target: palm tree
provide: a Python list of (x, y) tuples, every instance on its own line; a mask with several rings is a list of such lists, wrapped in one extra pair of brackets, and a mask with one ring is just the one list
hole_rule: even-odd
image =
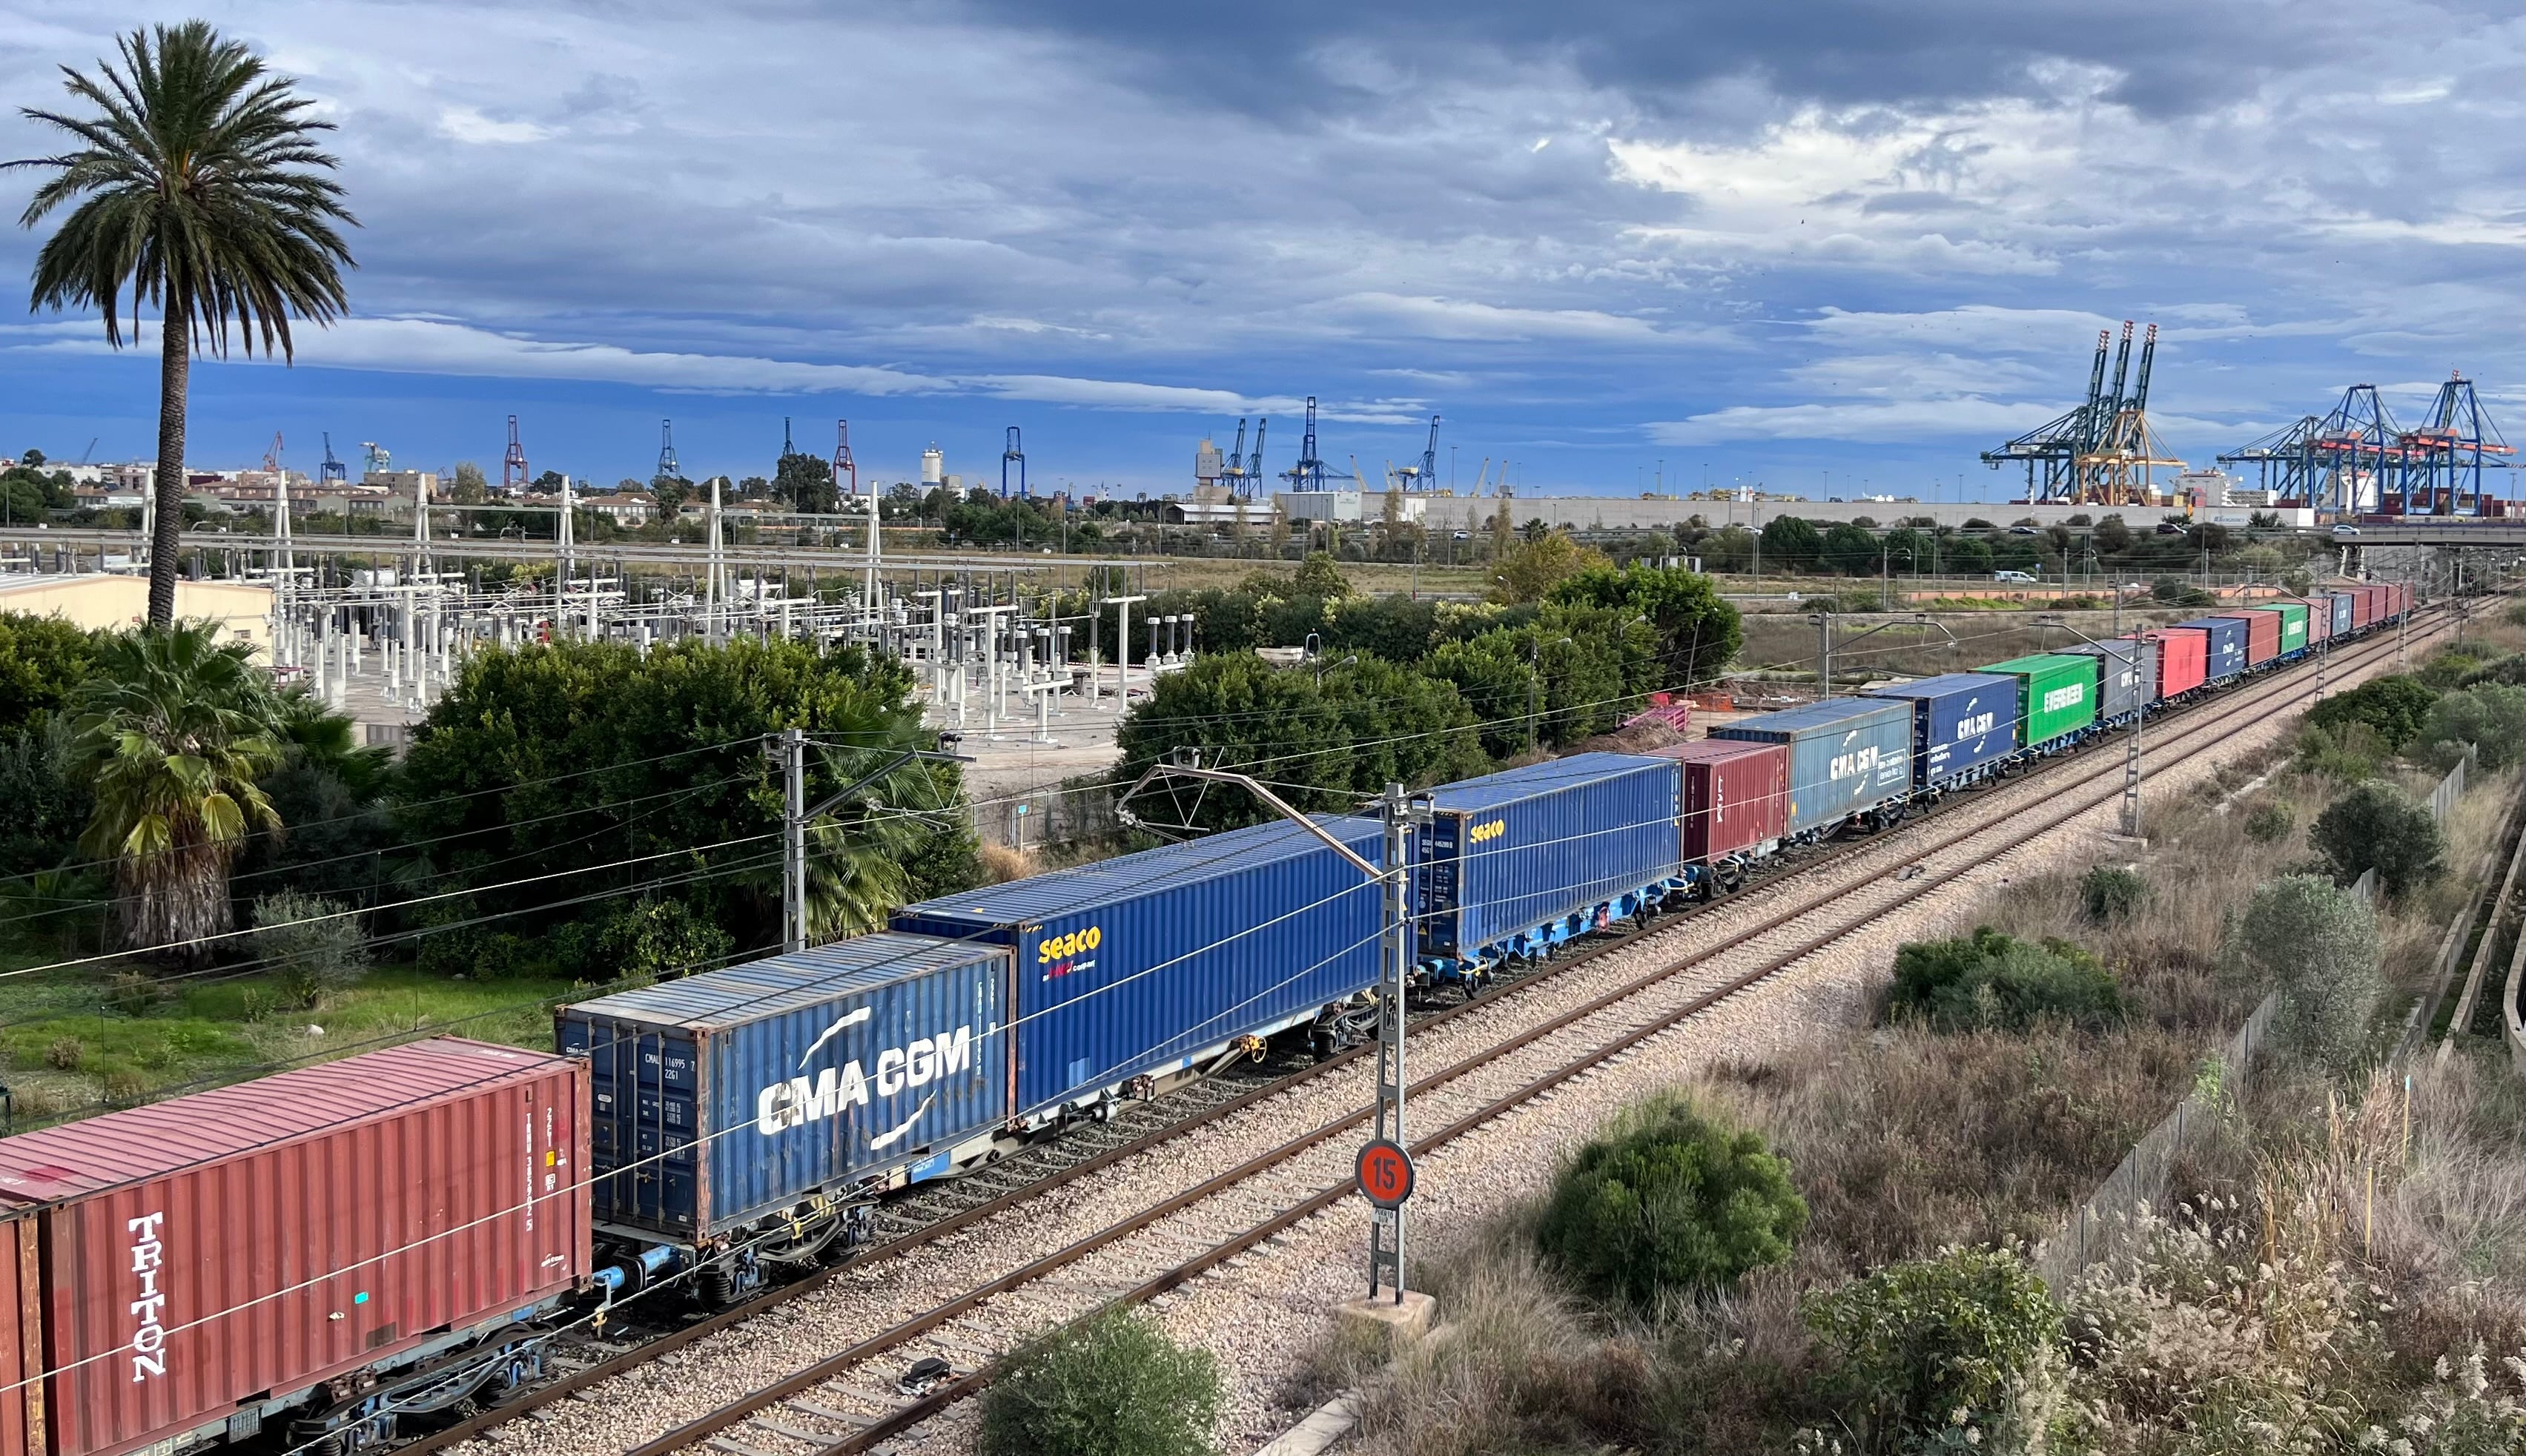
[(217, 624), (205, 622), (130, 631), (111, 639), (99, 657), (97, 675), (81, 684), (73, 701), (77, 760), (89, 776), (97, 807), (80, 842), (83, 853), (115, 862), (122, 944), (197, 961), (207, 954), (201, 940), (232, 927), (228, 870), (248, 831), (279, 828), (279, 819), (256, 781), (283, 761), (284, 749), (276, 732), (282, 707), (243, 642), (220, 643)]
[[(957, 818), (947, 812), (951, 790), (942, 786), (937, 766), (928, 761), (904, 763), (861, 785), (851, 799), (809, 824), (806, 890), (809, 939), (814, 943), (884, 929), (891, 912), (912, 898), (909, 865), (939, 832), (959, 832)], [(854, 749), (825, 754), (825, 771), (841, 783), (853, 782), (882, 768), (899, 748), (926, 747), (931, 739), (914, 729), (890, 747)]]
[(340, 269), (354, 265), (335, 224), (356, 226), (328, 173), (337, 163), (314, 142), (330, 125), (305, 116), (312, 104), (239, 42), (226, 39), (202, 21), (121, 36), (122, 66), (101, 60), (95, 78), (65, 66), (66, 89), (94, 112), (82, 117), (25, 107), (25, 117), (68, 134), (74, 146), (60, 155), (12, 161), (5, 167), (52, 169), (21, 216), (30, 229), (55, 209), (77, 202), (37, 254), (30, 306), (99, 308), (111, 347), (125, 341), (119, 314), (127, 285), (135, 344), (143, 299), (159, 306), (162, 361), (159, 447), (148, 624), (161, 629), (173, 624), (183, 495), (187, 380), (193, 344), (225, 358), (232, 322), (243, 349), (293, 358), (290, 314), (327, 324), (347, 308)]

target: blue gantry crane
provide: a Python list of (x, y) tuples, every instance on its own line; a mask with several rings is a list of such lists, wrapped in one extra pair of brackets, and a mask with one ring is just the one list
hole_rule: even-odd
[(336, 457), (329, 444), (329, 430), (322, 433), (324, 449), (323, 460), (320, 466), (320, 481), (329, 484), (347, 484), (347, 465)]
[(1026, 457), (1022, 449), (1020, 427), (1013, 425), (1006, 427), (1006, 443), (1001, 460), (1001, 474), (1000, 494), (1003, 499), (1009, 498), (1009, 477), (1010, 467), (1013, 462), (1017, 468), (1018, 499), (1031, 499), (1026, 473)]
[(2348, 514), (2480, 515), (2491, 497), (2482, 472), (2511, 469), (2514, 452), (2483, 411), (2472, 381), (2456, 372), (2439, 387), (2421, 426), (2406, 429), (2396, 421), (2375, 384), (2351, 384), (2330, 414), (2306, 417), (2216, 458), (2222, 464), (2252, 468), (2260, 489), (2273, 491), (2276, 499)]
[(1300, 456), (1291, 469), (1281, 476), (1296, 491), (1322, 491), (1328, 488), (1326, 467), (1318, 452), (1317, 398), (1309, 395), (1305, 400), (1303, 434)]

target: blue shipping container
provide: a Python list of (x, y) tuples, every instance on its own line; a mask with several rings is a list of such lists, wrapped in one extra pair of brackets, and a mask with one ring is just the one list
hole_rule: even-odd
[[(1535, 948), (1517, 940), (1547, 926), (1583, 932), (1593, 927), (1559, 924), (1655, 885), (1659, 898), (1681, 873), (1681, 766), (1673, 760), (1609, 753), (1588, 753), (1440, 786), (1430, 792), (1435, 816), (1417, 850), (1417, 929), (1423, 953), (1470, 961), (1490, 948), (1525, 954)], [(1553, 943), (1567, 936), (1547, 931), (1541, 943)]]
[(2353, 630), (2354, 604), (2351, 597), (2342, 593), (2326, 593), (2308, 597), (2309, 602), (2320, 602), (2328, 604), (2331, 611), (2332, 634), (2338, 636), (2346, 635)]
[(2202, 630), (2208, 634), (2205, 665), (2206, 680), (2215, 681), (2241, 674), (2247, 668), (2248, 623), (2241, 617), (2213, 617), (2177, 624), (2182, 628)]
[(1913, 743), (1913, 781), (1918, 787), (1944, 784), (2016, 751), (2020, 679), (2006, 675), (1956, 673), (1870, 690), (1868, 697), (1909, 701), (1914, 707)]
[[(892, 917), (896, 929), (987, 941), (1015, 951), (1015, 1080), (1020, 1116), (1040, 1120), (1142, 1074), (1163, 1075), (1214, 1054), (1239, 1036), (1263, 1034), (1312, 1020), (1318, 1011), (1376, 984), (1383, 919), (1382, 889), (1354, 865), (1297, 826), (1284, 821), (909, 905)], [(1383, 864), (1383, 826), (1364, 817), (1319, 816), (1315, 822), (1372, 865)]]
[(1790, 830), (1795, 834), (1833, 828), (1845, 819), (1906, 796), (1912, 784), (1913, 706), (1870, 698), (1836, 699), (1740, 721), (1712, 730), (1713, 738), (1784, 743), (1790, 747)]
[(2088, 643), (2060, 648), (2062, 654), (2099, 658), (2098, 722), (2122, 722), (2155, 700), (2158, 680), (2158, 645), (2155, 641), (2119, 638)]
[(879, 1174), (888, 1184), (930, 1178), (974, 1155), (1010, 1118), (1007, 1032), (1010, 962), (1004, 947), (881, 932), (564, 1007), (555, 1016), (558, 1050), (590, 1061), (593, 1221), (681, 1239), (704, 1239), (790, 1207), (821, 1189), (854, 1186)]

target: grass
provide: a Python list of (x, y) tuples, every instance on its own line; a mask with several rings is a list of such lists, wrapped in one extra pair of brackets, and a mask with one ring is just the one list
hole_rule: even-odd
[(196, 980), (126, 979), (110, 968), (66, 970), (0, 980), (0, 1069), (14, 1095), (18, 1128), (70, 1118), (430, 1035), (457, 1034), (547, 1050), (551, 1044), (550, 1003), (574, 990), (569, 982), (537, 980), (455, 981), (401, 967), (381, 967), (315, 1008), (289, 1006), (272, 979), (261, 975)]

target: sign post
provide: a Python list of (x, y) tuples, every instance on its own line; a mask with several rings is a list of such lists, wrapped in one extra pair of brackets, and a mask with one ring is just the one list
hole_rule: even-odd
[(1380, 998), (1378, 1101), (1374, 1139), (1362, 1150), (1358, 1162), (1361, 1185), (1374, 1206), (1369, 1265), (1369, 1299), (1376, 1302), (1382, 1295), (1400, 1306), (1404, 1295), (1405, 1214), (1401, 1205), (1411, 1192), (1412, 1177), (1405, 1127), (1405, 996), (1414, 950), (1412, 928), (1409, 862), (1410, 814), (1402, 785), (1390, 782), (1382, 800), (1386, 830), (1384, 889), (1387, 897)]

